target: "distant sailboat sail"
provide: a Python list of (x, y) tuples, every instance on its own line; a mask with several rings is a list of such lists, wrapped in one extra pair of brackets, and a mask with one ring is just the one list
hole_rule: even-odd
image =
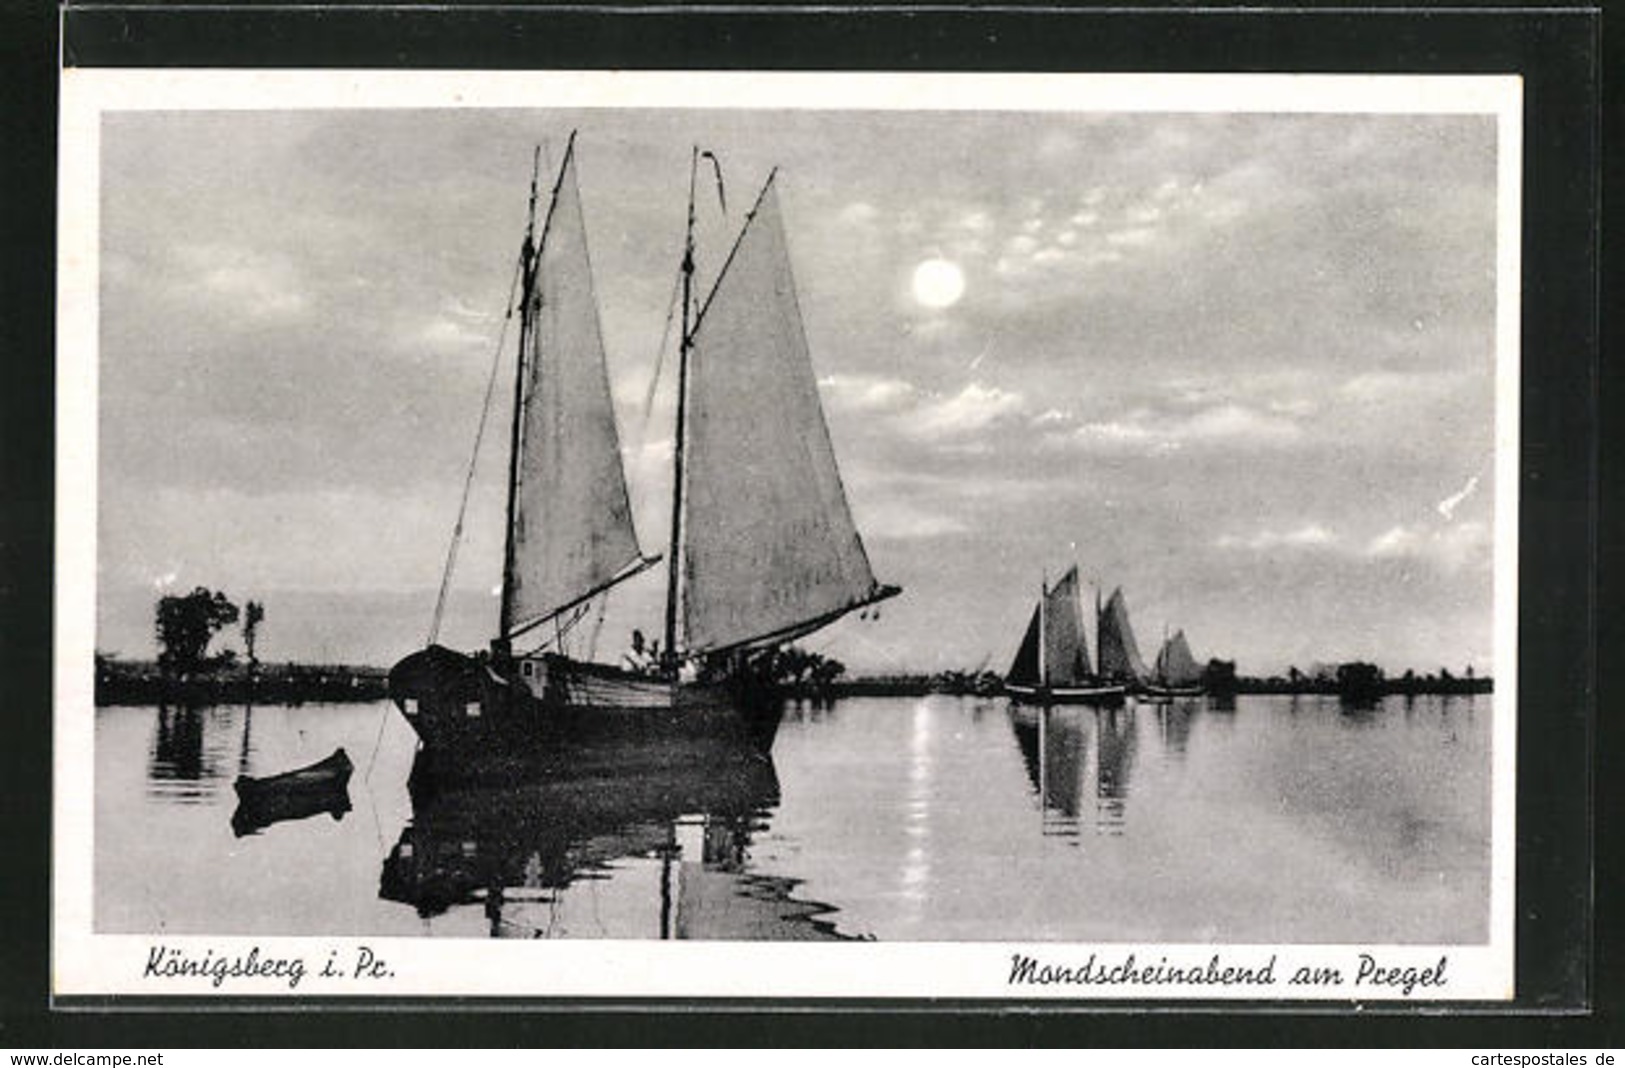
[(1040, 659), (1039, 650), (1041, 625), (1040, 616), (1042, 606), (1035, 606), (1023, 638), (1007, 675), (1009, 681), (1027, 685), (1037, 685), (1040, 681)]
[(517, 459), (508, 582), (502, 633), (511, 635), (551, 618), (644, 566), (633, 526), (592, 280), (572, 146), (566, 153), (536, 259), (534, 283), (528, 290), (530, 328), (522, 348)]
[(1075, 565), (1052, 588), (1045, 584), (1005, 680), (1006, 692), (1019, 701), (1035, 700), (1041, 703), (1107, 703), (1121, 700), (1126, 687), (1092, 676), (1082, 620), (1078, 574)]
[(1091, 674), (1082, 627), (1077, 568), (1073, 567), (1048, 592), (1044, 600), (1045, 614), (1044, 625), (1045, 683), (1060, 686), (1073, 686), (1082, 682)]
[(1155, 676), (1158, 681), (1169, 686), (1191, 686), (1201, 681), (1202, 669), (1193, 656), (1182, 629), (1165, 642), (1158, 654), (1155, 664)]
[(793, 281), (789, 255), (773, 181), (770, 177), (694, 328), (690, 353), (682, 550), (684, 648), (691, 654), (788, 640), (895, 591), (876, 582), (848, 506), (824, 418)]
[(1139, 652), (1129, 617), (1125, 598), (1119, 587), (1112, 593), (1097, 622), (1098, 631), (1100, 672), (1103, 677), (1126, 681), (1142, 680), (1147, 676), (1146, 666)]

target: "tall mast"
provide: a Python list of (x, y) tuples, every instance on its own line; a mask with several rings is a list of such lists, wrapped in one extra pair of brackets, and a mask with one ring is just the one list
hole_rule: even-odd
[(1103, 658), (1103, 612), (1101, 604), (1101, 589), (1098, 579), (1095, 584), (1096, 620), (1096, 644), (1095, 667), (1097, 675), (1103, 679), (1107, 678)]
[(682, 310), (679, 350), (674, 451), (674, 468), (667, 590), (664, 625), (664, 657), (674, 674), (677, 668), (676, 627), (681, 560), (680, 556), (688, 361), (691, 344), (690, 319), (694, 262), (695, 189), (698, 149), (695, 145), (691, 151), (691, 162), (684, 250), (681, 266), (682, 278)]
[(1046, 652), (1048, 604), (1047, 573), (1041, 583), (1041, 595), (1039, 605), (1039, 631), (1038, 635), (1039, 683), (1041, 687), (1047, 688), (1049, 680), (1048, 675), (1049, 666)]
[(516, 540), (514, 523), (518, 489), (520, 446), (524, 401), (524, 384), (530, 336), (533, 328), (533, 298), (537, 266), (535, 242), (535, 228), (540, 150), (539, 144), (533, 151), (533, 168), (530, 186), (527, 226), (522, 245), (521, 323), (515, 378), (513, 410), (511, 423), (505, 533), (505, 549), (499, 627), (500, 642), (506, 647), (512, 628), (512, 606)]

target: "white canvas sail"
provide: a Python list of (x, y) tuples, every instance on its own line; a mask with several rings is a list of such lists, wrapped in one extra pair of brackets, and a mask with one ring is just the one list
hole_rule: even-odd
[(501, 621), (506, 634), (552, 616), (602, 588), (641, 563), (641, 556), (633, 526), (604, 354), (572, 149), (567, 151), (541, 241), (535, 283), (528, 295), (530, 322), (521, 387), (521, 413), (507, 618)]
[(1069, 686), (1082, 682), (1090, 672), (1082, 626), (1077, 569), (1073, 567), (1046, 593), (1044, 607), (1044, 681), (1050, 685)]
[(1188, 686), (1200, 682), (1202, 670), (1192, 654), (1182, 629), (1165, 642), (1157, 657), (1155, 667), (1157, 679), (1167, 685)]
[(1122, 589), (1118, 588), (1113, 592), (1098, 620), (1100, 672), (1104, 677), (1120, 681), (1142, 680), (1147, 674), (1129, 619), (1128, 611)]
[(847, 504), (821, 406), (796, 294), (777, 198), (770, 178), (692, 334), (689, 368), (682, 557), (684, 639), (689, 652), (703, 652), (802, 634), (881, 595)]

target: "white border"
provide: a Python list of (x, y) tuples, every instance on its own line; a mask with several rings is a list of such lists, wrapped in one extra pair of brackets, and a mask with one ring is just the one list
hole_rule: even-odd
[[(239, 996), (576, 996), (620, 999), (704, 997), (1054, 999), (1495, 1000), (1513, 997), (1520, 284), (1522, 82), (1513, 76), (1134, 75), (947, 75), (738, 73), (68, 70), (61, 82), (57, 398), (52, 989), (54, 995)], [(1283, 946), (963, 943), (842, 944), (493, 941), (479, 940), (114, 936), (93, 933), (93, 662), (96, 598), (98, 255), (101, 115), (120, 110), (536, 107), (732, 108), (745, 98), (756, 108), (928, 110), (1494, 114), (1498, 119), (1497, 389), (1496, 410), (1495, 633), (1490, 941), (1487, 946)], [(1157, 962), (1200, 967), (1218, 953), (1224, 965), (1257, 967), (1274, 955), (1276, 983), (1269, 986), (1009, 985), (1012, 956), (1019, 953), (1056, 966)], [(159, 944), (199, 956), (303, 957), (308, 973), (292, 990), (286, 980), (142, 979), (150, 951)], [(1301, 965), (1356, 971), (1362, 951), (1390, 966), (1426, 969), (1448, 959), (1444, 986), (1411, 991), (1372, 986), (1288, 987), (1284, 979)], [(347, 960), (364, 946), (389, 964), (391, 975), (359, 982), (314, 975), (333, 949)]]

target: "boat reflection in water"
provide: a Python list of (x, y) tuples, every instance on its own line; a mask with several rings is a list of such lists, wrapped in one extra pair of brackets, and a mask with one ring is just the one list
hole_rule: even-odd
[(1188, 747), (1193, 719), (1202, 698), (1182, 697), (1157, 702), (1152, 706), (1155, 713), (1158, 731), (1163, 751), (1171, 761), (1184, 760)]
[(1083, 825), (1084, 799), (1094, 797), (1094, 828), (1098, 834), (1120, 835), (1124, 826), (1131, 777), (1138, 745), (1134, 707), (1081, 708), (1056, 706), (1039, 708), (1012, 702), (1009, 709), (1010, 723), (1040, 804), (1042, 834), (1077, 840)]
[[(748, 853), (779, 802), (779, 784), (771, 756), (757, 747), (711, 739), (663, 740), (657, 744), (629, 740), (570, 746), (536, 757), (529, 776), (475, 785), (440, 786), (431, 781), (421, 753), (413, 768), (411, 821), (383, 863), (379, 897), (411, 906), (426, 920), (468, 905), (481, 907), (490, 937), (651, 937), (685, 939), (817, 940), (837, 938), (827, 906), (792, 899), (798, 881), (752, 873)], [(558, 911), (571, 886), (608, 887), (610, 870), (642, 864), (657, 869), (657, 886), (626, 915), (594, 916), (594, 930), (563, 930)]]
[(1102, 833), (1121, 834), (1125, 820), (1130, 777), (1133, 769), (1138, 744), (1134, 707), (1103, 710), (1097, 719), (1096, 772), (1095, 789), (1097, 804), (1097, 827)]

